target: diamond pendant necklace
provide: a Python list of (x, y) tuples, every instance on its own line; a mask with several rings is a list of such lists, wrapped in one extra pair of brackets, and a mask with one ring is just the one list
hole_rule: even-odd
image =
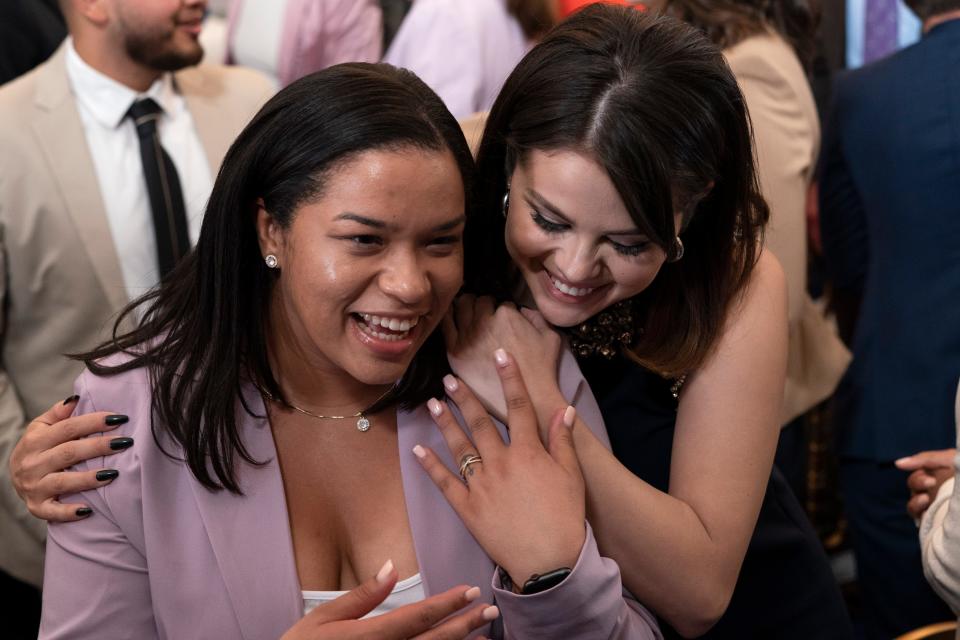
[[(347, 415), (324, 415), (315, 413), (299, 407), (288, 402), (282, 404), (304, 415), (318, 419), (340, 420), (342, 419), (357, 418), (356, 427), (359, 431), (364, 432), (368, 431), (372, 425), (371, 421), (365, 415), (368, 410), (379, 403), (396, 389), (394, 385), (372, 403), (365, 408), (353, 414)], [(267, 391), (261, 388), (260, 391), (271, 401), (279, 403), (274, 396)]]

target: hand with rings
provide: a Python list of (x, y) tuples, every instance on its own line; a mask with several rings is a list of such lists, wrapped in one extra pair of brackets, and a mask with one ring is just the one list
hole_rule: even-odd
[(548, 445), (544, 446), (539, 436), (537, 418), (518, 366), (510, 355), (499, 348), (495, 354), (496, 367), (507, 403), (510, 443), (505, 442), (490, 416), (470, 389), (451, 375), (444, 378), (447, 395), (456, 402), (470, 431), (469, 437), (444, 402), (431, 398), (428, 407), (459, 467), (460, 479), (429, 448), (417, 445), (414, 452), (422, 465), (469, 530), (491, 558), (509, 574), (515, 584), (522, 584), (533, 575), (564, 567), (575, 566), (585, 540), (585, 488), (570, 429), (576, 417), (574, 407), (558, 407), (549, 428)]

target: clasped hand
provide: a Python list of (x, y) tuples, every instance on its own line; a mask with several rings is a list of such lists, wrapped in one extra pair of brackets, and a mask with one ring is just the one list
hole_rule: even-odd
[[(443, 322), (443, 331), (450, 364), (455, 374), (468, 385), (494, 417), (502, 421), (506, 418), (506, 406), (490, 355), (498, 347), (503, 348), (515, 358), (536, 406), (552, 406), (563, 399), (557, 384), (558, 368), (562, 344), (561, 336), (548, 325), (539, 312), (507, 303), (496, 306), (493, 298), (464, 294), (456, 300)], [(546, 439), (546, 427), (550, 420), (541, 414), (542, 437)]]
[(570, 428), (575, 418), (575, 409), (560, 405), (549, 423), (547, 445), (542, 444), (538, 431), (538, 421), (516, 360), (499, 348), (494, 358), (506, 403), (510, 442), (505, 442), (490, 416), (469, 388), (451, 375), (443, 378), (447, 394), (459, 407), (470, 433), (469, 437), (444, 402), (431, 398), (428, 407), (456, 462), (461, 465), (477, 455), (483, 460), (466, 465), (462, 479), (449, 470), (432, 450), (419, 445), (413, 449), (422, 465), (471, 533), (491, 558), (510, 575), (515, 585), (521, 585), (532, 576), (563, 567), (574, 568), (585, 540), (585, 490)]

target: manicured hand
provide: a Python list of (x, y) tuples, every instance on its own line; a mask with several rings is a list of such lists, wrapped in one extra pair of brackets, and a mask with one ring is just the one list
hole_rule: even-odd
[(925, 451), (898, 460), (894, 463), (899, 469), (913, 472), (908, 476), (907, 484), (911, 492), (911, 496), (907, 504), (908, 513), (915, 519), (920, 519), (935, 497), (941, 485), (948, 479), (954, 475), (954, 459), (957, 452), (956, 448), (941, 450)]
[(398, 576), (392, 562), (388, 561), (376, 576), (336, 599), (319, 605), (286, 632), (280, 640), (367, 640), (375, 638), (385, 640), (461, 640), (498, 617), (499, 612), (496, 606), (479, 605), (460, 613), (456, 613), (476, 600), (480, 593), (480, 588), (461, 586), (379, 616), (363, 620), (360, 619), (386, 599), (396, 583)]
[[(492, 415), (503, 422), (507, 416), (506, 405), (490, 355), (498, 346), (510, 353), (518, 364), (536, 408), (551, 408), (562, 400), (557, 381), (559, 360), (562, 344), (561, 336), (548, 325), (539, 312), (529, 309), (518, 309), (508, 302), (497, 307), (491, 297), (475, 297), (468, 294), (458, 297), (443, 322), (443, 330), (450, 364), (455, 374), (471, 388)], [(538, 411), (545, 439), (549, 411)]]
[(470, 430), (471, 440), (443, 402), (431, 398), (427, 405), (458, 465), (472, 455), (482, 456), (482, 462), (471, 464), (464, 470), (466, 482), (450, 471), (431, 449), (418, 445), (413, 449), (422, 465), (469, 530), (492, 559), (508, 572), (516, 585), (521, 585), (532, 576), (563, 567), (574, 568), (585, 539), (584, 484), (574, 446), (570, 427), (575, 419), (575, 409), (561, 405), (553, 412), (546, 448), (539, 437), (537, 419), (517, 363), (504, 350), (497, 349), (495, 360), (507, 406), (510, 443), (504, 441), (489, 415), (469, 388), (451, 375), (443, 379), (448, 395), (456, 402)]
[(62, 403), (58, 403), (32, 421), (11, 453), (9, 468), (14, 487), (33, 515), (44, 520), (60, 522), (74, 521), (89, 516), (92, 512), (86, 504), (59, 503), (58, 496), (94, 489), (112, 482), (119, 473), (112, 468), (78, 472), (63, 471), (71, 466), (88, 459), (116, 454), (132, 446), (133, 439), (108, 436), (86, 437), (92, 434), (111, 430), (128, 421), (127, 416), (103, 412), (72, 416), (78, 397), (72, 396)]

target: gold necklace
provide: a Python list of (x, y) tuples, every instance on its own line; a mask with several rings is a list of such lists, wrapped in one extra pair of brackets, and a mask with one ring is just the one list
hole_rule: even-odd
[[(365, 414), (368, 410), (379, 403), (396, 389), (395, 384), (372, 403), (365, 408), (351, 415), (323, 415), (312, 412), (299, 407), (288, 402), (282, 403), (286, 406), (304, 415), (318, 419), (325, 419), (336, 420), (352, 418), (357, 418), (356, 427), (359, 431), (364, 432), (368, 431), (371, 427), (371, 423)], [(265, 395), (271, 401), (279, 403), (275, 397), (269, 392), (258, 387), (263, 395)]]

